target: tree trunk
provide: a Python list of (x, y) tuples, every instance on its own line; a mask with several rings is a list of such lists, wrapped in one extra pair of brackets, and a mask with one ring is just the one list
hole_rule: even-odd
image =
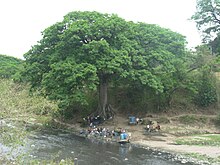
[(101, 80), (100, 78), (99, 91), (99, 104), (100, 110), (104, 117), (105, 119), (107, 115), (106, 113), (106, 109), (108, 104), (108, 83), (106, 78), (102, 78)]

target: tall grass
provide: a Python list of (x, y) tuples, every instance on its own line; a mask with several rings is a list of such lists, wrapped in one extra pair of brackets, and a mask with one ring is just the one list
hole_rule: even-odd
[(51, 102), (50, 102), (42, 97), (36, 95), (30, 96), (29, 93), (29, 89), (28, 85), (21, 84), (15, 83), (11, 80), (7, 79), (0, 79), (0, 117), (3, 118), (7, 118), (18, 119), (20, 118), (29, 119), (32, 117), (37, 117), (37, 115), (44, 115), (54, 113), (58, 109), (56, 104)]

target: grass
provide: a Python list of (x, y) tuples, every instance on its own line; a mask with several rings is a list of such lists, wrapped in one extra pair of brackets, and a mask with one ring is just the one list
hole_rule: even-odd
[(208, 122), (208, 118), (204, 116), (187, 115), (184, 115), (179, 117), (179, 122), (183, 124), (192, 125), (196, 123), (199, 124), (201, 123), (206, 124)]
[(182, 138), (180, 138), (176, 140), (176, 144), (183, 145), (191, 145), (208, 146), (220, 146), (220, 134), (205, 134), (203, 135), (198, 135)]
[(216, 118), (214, 122), (215, 122), (216, 126), (220, 127), (220, 113), (219, 113)]
[(8, 161), (7, 158), (3, 157), (0, 157), (0, 163), (4, 164), (5, 165), (21, 164), (30, 165), (74, 165), (74, 160), (68, 159), (62, 159), (61, 161), (51, 160), (29, 160), (27, 161), (20, 159)]
[(190, 153), (188, 154), (184, 154), (186, 157), (193, 158), (197, 160), (203, 161), (206, 162), (213, 164), (219, 164), (220, 162), (220, 156), (216, 158), (209, 157), (209, 156), (196, 153)]
[(53, 113), (57, 111), (58, 108), (57, 105), (41, 97), (36, 94), (32, 96), (30, 96), (29, 91), (29, 86), (27, 85), (14, 83), (12, 80), (4, 79), (0, 79), (0, 117), (2, 118), (19, 119), (23, 118), (24, 120), (34, 118), (39, 118), (39, 116), (44, 116), (48, 115), (49, 116)]
[(166, 117), (163, 116), (161, 117), (156, 120), (160, 123), (166, 124), (170, 123), (170, 120)]

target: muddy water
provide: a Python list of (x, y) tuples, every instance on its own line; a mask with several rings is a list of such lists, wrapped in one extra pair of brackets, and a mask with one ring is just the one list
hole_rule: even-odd
[(82, 137), (77, 136), (71, 133), (59, 130), (43, 130), (33, 132), (26, 140), (25, 138), (25, 143), (13, 150), (13, 152), (10, 151), (10, 147), (6, 147), (5, 145), (0, 143), (0, 155), (9, 155), (8, 157), (9, 159), (14, 158), (18, 155), (24, 154), (24, 159), (29, 160), (55, 160), (59, 161), (66, 158), (75, 160), (75, 165), (178, 165), (183, 164), (190, 165), (193, 163), (182, 163), (179, 161), (175, 161), (173, 156), (171, 154), (158, 152), (151, 150), (149, 150), (127, 144), (125, 145), (121, 145), (117, 143), (112, 144), (103, 142), (96, 140), (86, 139)]
[[(175, 161), (177, 162), (172, 161), (172, 155), (165, 153), (156, 152), (151, 150), (147, 150), (142, 148), (133, 146), (128, 144), (122, 145), (116, 143), (112, 144), (102, 142), (95, 140), (89, 140), (82, 137), (79, 137), (72, 134), (60, 131), (42, 131), (44, 132), (37, 133), (29, 138), (30, 156), (35, 159), (47, 159), (45, 160), (55, 159), (59, 160), (67, 158), (75, 159), (77, 158), (76, 164), (81, 165), (146, 165), (178, 165), (182, 163)], [(188, 165), (192, 163), (190, 163), (183, 163)]]

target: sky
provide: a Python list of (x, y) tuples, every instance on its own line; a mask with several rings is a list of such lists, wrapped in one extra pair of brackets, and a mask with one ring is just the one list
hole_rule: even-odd
[(164, 28), (168, 28), (185, 36), (188, 43), (187, 47), (192, 48), (202, 43), (201, 42), (200, 34), (196, 28), (196, 24), (192, 21), (189, 20), (196, 10), (196, 0), (0, 0), (0, 54), (12, 56), (19, 58), (23, 58), (23, 54), (25, 53), (42, 38), (41, 32), (48, 27), (55, 23), (63, 20), (63, 16), (72, 11), (97, 11), (103, 13), (116, 14), (128, 21), (141, 22), (152, 24), (156, 24)]

